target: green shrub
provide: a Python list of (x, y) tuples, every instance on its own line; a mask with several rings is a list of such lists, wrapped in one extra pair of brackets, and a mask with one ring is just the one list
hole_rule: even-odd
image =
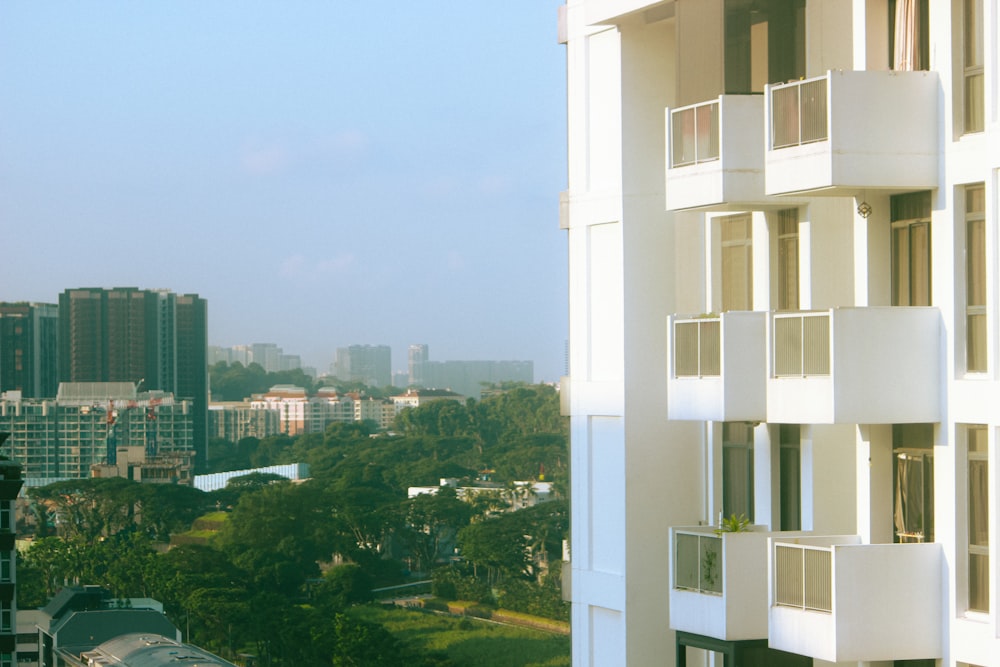
[(448, 612), (448, 603), (444, 600), (437, 598), (428, 598), (423, 600), (423, 607), (425, 610)]

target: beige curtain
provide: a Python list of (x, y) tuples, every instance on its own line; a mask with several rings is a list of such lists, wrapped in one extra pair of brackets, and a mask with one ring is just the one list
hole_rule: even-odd
[(895, 24), (894, 29), (894, 56), (893, 69), (911, 71), (921, 69), (919, 36), (920, 32), (920, 20), (918, 0), (896, 0)]

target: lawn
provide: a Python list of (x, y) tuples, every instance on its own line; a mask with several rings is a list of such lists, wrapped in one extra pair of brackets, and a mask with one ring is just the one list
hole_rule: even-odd
[(525, 628), (499, 625), (472, 618), (461, 618), (399, 608), (386, 608), (368, 606), (352, 608), (351, 614), (364, 620), (381, 624), (403, 642), (430, 651), (445, 653), (457, 665), (475, 667), (568, 667), (570, 663), (570, 638)]

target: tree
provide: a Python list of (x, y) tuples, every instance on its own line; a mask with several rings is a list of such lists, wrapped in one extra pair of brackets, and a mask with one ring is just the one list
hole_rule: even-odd
[(298, 485), (284, 484), (270, 485), (255, 492), (243, 495), (231, 513), (222, 530), (219, 538), (223, 549), (234, 563), (248, 574), (259, 588), (289, 596), (296, 595), (306, 579), (319, 576), (318, 561), (326, 561), (344, 545), (337, 541), (332, 513), (324, 506), (321, 488), (310, 482)]
[(109, 536), (126, 529), (134, 529), (136, 506), (141, 497), (140, 485), (136, 482), (122, 478), (93, 478), (67, 480), (28, 490), (28, 494), (33, 502), (44, 506), (57, 516), (57, 528), (62, 535), (72, 538), (79, 537), (90, 541), (102, 536)]
[(333, 568), (325, 574), (320, 584), (313, 589), (313, 598), (316, 605), (329, 612), (341, 611), (352, 605), (368, 602), (373, 599), (372, 591), (373, 578), (358, 565), (353, 563), (348, 563)]
[(404, 507), (407, 527), (407, 542), (420, 570), (428, 569), (453, 548), (458, 531), (469, 523), (473, 511), (468, 503), (458, 499), (454, 489), (447, 487), (441, 487), (436, 494), (421, 494), (405, 502)]

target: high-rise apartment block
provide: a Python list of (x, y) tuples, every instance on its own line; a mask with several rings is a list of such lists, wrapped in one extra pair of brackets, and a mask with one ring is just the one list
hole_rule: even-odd
[(344, 381), (360, 382), (369, 386), (381, 387), (390, 386), (392, 381), (391, 368), (391, 348), (386, 345), (353, 345), (343, 348), (337, 348), (336, 355), (332, 370), (336, 377)]
[(1000, 476), (1000, 316), (998, 207), (1000, 172), (1000, 2), (990, 0), (568, 0), (558, 19), (568, 67), (568, 190), (561, 195), (560, 226), (568, 232), (570, 360), (562, 395), (572, 423), (572, 585), (573, 665), (865, 665), (1000, 667)]
[(23, 396), (30, 398), (54, 397), (58, 386), (57, 340), (58, 326), (58, 307), (53, 304), (31, 303), (0, 303), (0, 392), (11, 390), (20, 391)]
[[(8, 445), (11, 458), (21, 463), (24, 477), (29, 486), (39, 486), (62, 479), (91, 477), (94, 465), (120, 466), (122, 475), (138, 481), (159, 475), (165, 480), (190, 481), (190, 464), (195, 452), (193, 401), (176, 399), (172, 394), (158, 391), (138, 392), (131, 382), (110, 383), (62, 383), (55, 397), (44, 399), (28, 399), (13, 391), (0, 394), (0, 430), (11, 433)], [(144, 471), (137, 466), (136, 460), (146, 466)]]
[(61, 294), (59, 300), (59, 358), (60, 380), (64, 382), (130, 382), (145, 389), (170, 392), (179, 398), (191, 400), (197, 468), (204, 464), (207, 441), (208, 378), (207, 373), (207, 303), (196, 295), (178, 295), (166, 290), (144, 290), (126, 287), (109, 289), (95, 288), (68, 289)]
[(418, 386), (423, 386), (424, 382), (423, 371), (423, 364), (429, 361), (429, 346), (426, 344), (411, 344), (408, 349), (408, 371), (409, 373), (408, 384)]

